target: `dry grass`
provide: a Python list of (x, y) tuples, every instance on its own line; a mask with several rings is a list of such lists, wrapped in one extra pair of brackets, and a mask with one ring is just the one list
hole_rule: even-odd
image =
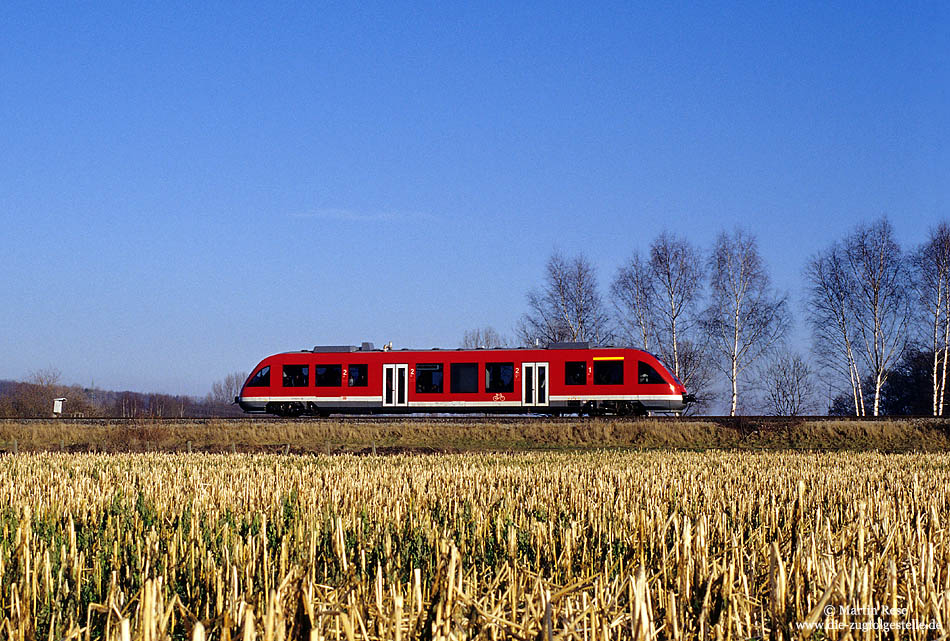
[(11, 639), (164, 639), (175, 638), (446, 639), (691, 639), (799, 638), (796, 623), (937, 625), (893, 635), (880, 630), (815, 632), (819, 638), (937, 638), (950, 622), (950, 454), (595, 452), (373, 457), (171, 454), (24, 454), (0, 457), (0, 634)]
[(608, 419), (555, 422), (537, 418), (510, 423), (460, 420), (441, 424), (423, 419), (407, 423), (375, 424), (329, 419), (308, 421), (248, 421), (112, 422), (91, 420), (84, 422), (0, 420), (0, 451), (12, 451), (14, 440), (18, 451), (183, 452), (190, 441), (193, 450), (207, 452), (281, 452), (286, 445), (293, 453), (370, 452), (374, 444), (379, 452), (419, 451), (423, 452), (516, 451), (535, 449), (608, 448), (767, 449), (836, 449), (898, 451), (950, 451), (950, 431), (944, 422), (922, 419), (898, 419), (880, 422), (836, 421), (802, 421), (795, 423), (753, 423), (722, 426), (714, 422), (657, 420), (617, 421)]

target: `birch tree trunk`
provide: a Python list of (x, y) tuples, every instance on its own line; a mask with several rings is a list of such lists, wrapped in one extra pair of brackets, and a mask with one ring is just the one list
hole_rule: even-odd
[(844, 251), (855, 288), (851, 291), (853, 317), (864, 346), (862, 358), (874, 381), (874, 417), (880, 414), (881, 391), (886, 381), (890, 369), (901, 358), (907, 345), (907, 328), (911, 320), (909, 262), (893, 238), (893, 229), (885, 217), (869, 225), (861, 225), (845, 240)]
[(947, 362), (950, 351), (950, 225), (942, 223), (931, 230), (927, 241), (920, 246), (912, 257), (914, 280), (917, 286), (921, 307), (927, 310), (929, 324), (931, 332), (932, 366), (932, 411), (934, 416), (942, 416), (947, 376)]
[(820, 369), (824, 370), (827, 378), (834, 374), (843, 377), (849, 387), (856, 416), (863, 416), (865, 412), (863, 393), (863, 378), (854, 349), (854, 338), (857, 324), (853, 293), (857, 287), (847, 263), (844, 245), (835, 242), (830, 248), (810, 258), (805, 270), (805, 276), (809, 284), (808, 301), (808, 319), (814, 339), (814, 349)]
[(771, 287), (769, 277), (758, 251), (754, 238), (740, 229), (728, 234), (723, 232), (718, 237), (709, 260), (710, 288), (710, 304), (706, 312), (704, 324), (713, 340), (713, 345), (718, 354), (721, 370), (728, 376), (730, 385), (730, 414), (734, 416), (738, 411), (743, 371), (765, 354), (785, 336), (790, 322), (786, 296), (777, 294)]

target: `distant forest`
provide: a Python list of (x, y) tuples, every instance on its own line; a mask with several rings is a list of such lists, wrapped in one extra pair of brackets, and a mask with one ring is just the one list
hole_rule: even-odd
[(209, 394), (203, 398), (127, 391), (114, 391), (83, 387), (76, 385), (68, 386), (59, 384), (56, 371), (46, 370), (32, 374), (30, 382), (0, 380), (0, 418), (53, 417), (53, 401), (57, 398), (66, 398), (63, 408), (62, 417), (88, 417), (166, 418), (189, 417), (195, 418), (239, 416), (244, 414), (237, 405), (232, 404), (233, 396), (227, 397), (220, 383), (214, 385), (216, 393)]

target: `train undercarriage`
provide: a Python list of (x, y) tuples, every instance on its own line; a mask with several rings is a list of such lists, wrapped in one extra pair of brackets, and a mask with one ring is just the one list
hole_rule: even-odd
[[(472, 407), (364, 407), (345, 407), (319, 406), (312, 402), (295, 401), (281, 402), (268, 402), (263, 409), (255, 412), (290, 418), (305, 416), (327, 417), (333, 414), (397, 414), (420, 413), (454, 413), (505, 414), (532, 414), (556, 416), (570, 415), (583, 416), (646, 416), (651, 410), (638, 401), (595, 401), (567, 401), (564, 405), (512, 407), (494, 407), (490, 406)], [(657, 407), (654, 411), (668, 411)]]

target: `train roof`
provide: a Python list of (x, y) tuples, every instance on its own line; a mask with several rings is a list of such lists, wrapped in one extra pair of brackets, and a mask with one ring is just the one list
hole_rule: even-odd
[(591, 346), (590, 342), (584, 341), (582, 342), (563, 342), (553, 343), (546, 346), (492, 347), (462, 348), (442, 348), (436, 347), (424, 349), (416, 348), (402, 348), (398, 349), (376, 348), (372, 342), (363, 342), (360, 346), (352, 345), (317, 345), (310, 349), (305, 349), (298, 352), (284, 352), (288, 353), (330, 353), (385, 352), (416, 352), (489, 351), (542, 350), (589, 349), (638, 349), (633, 347), (612, 345), (600, 346)]

